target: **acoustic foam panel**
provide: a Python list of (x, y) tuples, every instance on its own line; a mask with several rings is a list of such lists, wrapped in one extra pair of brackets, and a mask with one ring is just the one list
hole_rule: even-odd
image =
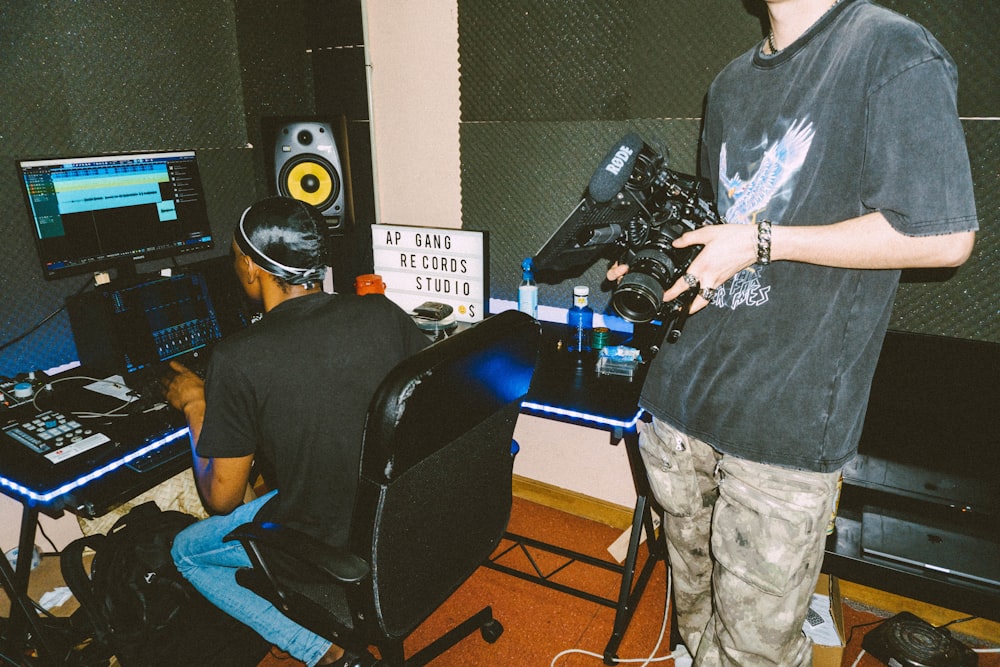
[[(6, 3), (0, 28), (0, 46), (4, 53), (0, 102), (3, 114), (0, 136), (0, 210), (5, 211), (0, 248), (0, 287), (5, 293), (0, 309), (0, 344), (7, 342), (61, 307), (66, 296), (86, 286), (86, 275), (48, 282), (42, 278), (30, 232), (30, 224), (15, 165), (17, 159), (29, 157), (60, 157), (141, 150), (197, 149), (218, 253), (226, 253), (233, 221), (254, 193), (254, 163), (248, 146), (232, 3), (125, 3), (107, 0), (84, 3)], [(61, 312), (24, 340), (0, 351), (0, 375), (53, 367), (77, 358), (66, 315)]]
[[(666, 4), (652, 0), (583, 0), (571, 4), (555, 0), (499, 0), (488, 3), (458, 0), (461, 86), (461, 140), (463, 223), (466, 228), (489, 230), (491, 237), (491, 294), (497, 298), (515, 300), (521, 259), (535, 253), (576, 204), (599, 160), (622, 134), (634, 129), (651, 144), (662, 143), (670, 149), (672, 168), (692, 174), (705, 91), (718, 69), (761, 38), (767, 29), (761, 4), (752, 0), (711, 0)], [(1000, 5), (969, 0), (891, 0), (885, 4), (922, 22), (946, 45), (960, 69), (959, 105), (972, 162), (981, 226), (974, 255), (959, 271), (906, 272), (891, 325), (898, 329), (1000, 341), (1000, 292), (992, 270), (1000, 253), (999, 210), (996, 193), (1000, 184), (1000, 153), (997, 146), (1000, 93), (995, 85), (998, 60), (993, 28), (1000, 19)], [(540, 285), (540, 301), (545, 305), (568, 306), (573, 284), (589, 284), (595, 309), (607, 309), (610, 286), (602, 284), (606, 264), (601, 263), (557, 285)]]

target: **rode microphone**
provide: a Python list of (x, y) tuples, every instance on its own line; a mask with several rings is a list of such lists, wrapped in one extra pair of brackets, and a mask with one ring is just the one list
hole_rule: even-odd
[(621, 191), (629, 180), (639, 154), (645, 146), (644, 142), (636, 133), (629, 133), (623, 137), (601, 162), (591, 179), (588, 188), (590, 196), (598, 203), (606, 203)]

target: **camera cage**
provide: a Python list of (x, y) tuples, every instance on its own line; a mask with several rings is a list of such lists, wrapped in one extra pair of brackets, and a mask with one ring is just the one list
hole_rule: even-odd
[[(667, 156), (655, 150), (635, 135), (631, 134), (623, 138), (601, 163), (580, 201), (533, 258), (533, 266), (539, 274), (569, 271), (584, 268), (615, 248), (619, 248), (619, 259), (628, 259), (630, 253), (646, 242), (652, 230), (670, 228), (676, 236), (704, 225), (719, 223), (719, 217), (712, 202), (711, 188), (706, 180), (669, 169)], [(633, 156), (621, 168), (617, 181), (610, 181), (605, 175), (616, 159), (631, 144), (638, 147)]]
[[(684, 233), (709, 224), (722, 222), (716, 210), (711, 187), (707, 180), (668, 169), (668, 155), (655, 150), (634, 133), (622, 138), (600, 163), (580, 201), (532, 259), (537, 278), (584, 269), (602, 256), (628, 264), (651, 237), (672, 241)], [(677, 301), (664, 305), (660, 312), (669, 331), (668, 340), (676, 341), (695, 292), (691, 291)], [(695, 247), (681, 268), (690, 264), (700, 247)]]

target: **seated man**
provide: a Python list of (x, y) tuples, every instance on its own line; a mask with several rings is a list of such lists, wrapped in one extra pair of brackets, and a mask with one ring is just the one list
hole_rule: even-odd
[[(368, 405), (379, 383), (398, 362), (427, 345), (427, 340), (406, 313), (382, 295), (327, 294), (321, 290), (326, 264), (319, 211), (295, 199), (274, 196), (246, 209), (235, 231), (233, 245), (235, 271), (248, 296), (262, 302), (265, 315), (260, 321), (221, 342), (213, 352), (204, 382), (178, 363), (167, 387), (167, 400), (184, 413), (191, 432), (195, 478), (206, 509), (215, 514), (178, 534), (171, 553), (179, 570), (208, 600), (251, 627), (271, 643), (309, 665), (350, 664), (339, 647), (292, 622), (268, 602), (238, 585), (234, 577), (238, 568), (250, 565), (242, 545), (221, 539), (234, 528), (255, 518), (287, 524), (336, 546), (346, 544), (358, 478), (361, 438)], [(255, 458), (273, 473), (268, 494), (242, 505)]]

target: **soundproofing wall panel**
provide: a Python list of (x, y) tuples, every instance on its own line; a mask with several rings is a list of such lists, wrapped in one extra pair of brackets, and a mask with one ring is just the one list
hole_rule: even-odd
[[(0, 224), (0, 288), (4, 293), (0, 311), (0, 376), (48, 368), (77, 359), (67, 316), (61, 310), (66, 296), (89, 287), (87, 275), (45, 282), (39, 269), (14, 161), (28, 157), (61, 157), (145, 150), (195, 149), (198, 155), (216, 249), (180, 258), (179, 264), (228, 253), (233, 225), (246, 205), (268, 193), (268, 182), (273, 180), (273, 146), (261, 147), (260, 118), (272, 115), (310, 115), (316, 112), (308, 34), (319, 2), (306, 12), (306, 0), (234, 0), (222, 2), (155, 3), (97, 0), (86, 2), (5, 3), (0, 29), (0, 47), (5, 55), (0, 64), (4, 85), (0, 87), (0, 203), (5, 214)], [(143, 265), (145, 271), (172, 264), (168, 259)], [(18, 342), (10, 342), (44, 321), (38, 329)]]
[(345, 172), (349, 229), (347, 234), (338, 240), (339, 245), (335, 267), (335, 284), (338, 289), (350, 290), (357, 275), (371, 273), (373, 265), (371, 227), (375, 222), (375, 197), (365, 44), (361, 2), (357, 0), (307, 0), (305, 13), (309, 18), (308, 28), (309, 50), (312, 63), (317, 117), (343, 120), (341, 156)]
[[(463, 228), (490, 231), (490, 255), (491, 297), (515, 301), (522, 259), (535, 253), (578, 203), (600, 159), (627, 131), (636, 131), (652, 146), (669, 151), (671, 166), (690, 173), (694, 168), (699, 121), (681, 119), (626, 122), (527, 122), (462, 124), (460, 138), (462, 154)], [(610, 298), (609, 285), (604, 284), (605, 263), (598, 262), (590, 268), (557, 284), (539, 283), (539, 303), (565, 307), (571, 305), (573, 284), (587, 284), (591, 289), (590, 300), (595, 310), (604, 311)], [(479, 196), (469, 197), (468, 192), (475, 192)]]
[[(159, 147), (203, 147), (226, 139), (235, 146), (245, 142), (240, 95), (232, 3), (173, 3), (169, 9), (153, 13), (154, 3), (142, 3), (143, 10), (130, 11), (119, 2), (100, 1), (85, 3), (5, 3), (0, 31), (4, 52), (4, 86), (0, 87), (4, 131), (0, 148), (11, 154), (44, 156), (75, 149), (78, 153), (96, 149), (127, 151)], [(189, 146), (194, 138), (201, 139), (200, 146)]]
[[(626, 131), (637, 131), (650, 144), (669, 149), (671, 168), (693, 174), (705, 92), (716, 72), (734, 57), (761, 40), (766, 31), (766, 12), (756, 0), (701, 0), (697, 2), (665, 3), (654, 0), (584, 0), (568, 3), (557, 0), (458, 0), (461, 91), (461, 145), (463, 226), (489, 231), (491, 240), (491, 293), (493, 297), (515, 301), (522, 258), (535, 254), (579, 200), (599, 160)], [(1000, 181), (998, 61), (994, 27), (1000, 19), (1000, 4), (960, 0), (895, 0), (884, 3), (922, 22), (946, 45), (960, 69), (959, 105), (973, 167), (981, 227), (973, 258), (957, 271), (906, 271), (891, 326), (904, 330), (1000, 341), (1000, 295), (994, 269), (1000, 251), (999, 208), (996, 194)], [(602, 262), (555, 285), (539, 285), (542, 304), (568, 307), (574, 284), (589, 284), (595, 308), (609, 312), (610, 287), (603, 282), (606, 263)]]
[(315, 104), (312, 65), (307, 34), (310, 22), (304, 3), (278, 0), (237, 0), (236, 5), (236, 40), (239, 56), (245, 129), (250, 146), (256, 147), (254, 154), (257, 159), (255, 189), (261, 195), (272, 194), (274, 189), (274, 164), (273, 157), (274, 137), (266, 123), (266, 119), (278, 116), (298, 116), (313, 112)]
[[(0, 30), (4, 86), (0, 86), (0, 164), (0, 209), (5, 212), (0, 250), (0, 288), (5, 292), (0, 312), (1, 342), (8, 342), (62, 307), (64, 297), (86, 286), (85, 275), (48, 282), (43, 279), (31, 237), (27, 212), (16, 170), (16, 160), (31, 157), (56, 157), (144, 150), (197, 149), (206, 186), (214, 189), (208, 203), (214, 233), (222, 240), (226, 225), (215, 225), (234, 208), (221, 194), (235, 190), (227, 183), (245, 178), (247, 172), (245, 124), (243, 118), (232, 3), (142, 4), (141, 11), (116, 2), (60, 3), (5, 3)], [(36, 332), (0, 352), (0, 375), (67, 363), (76, 357), (66, 315), (59, 312)]]

